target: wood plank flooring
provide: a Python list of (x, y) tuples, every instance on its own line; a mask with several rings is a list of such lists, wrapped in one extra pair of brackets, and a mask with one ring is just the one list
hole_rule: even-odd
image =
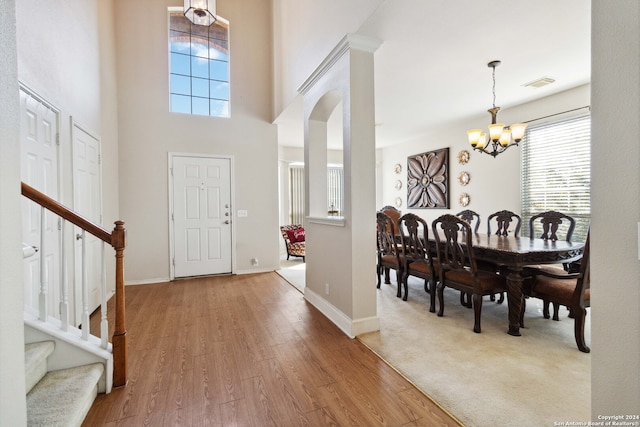
[[(158, 284), (127, 286), (126, 291), (129, 383), (126, 387), (115, 389), (108, 395), (99, 395), (84, 422), (84, 426), (359, 426), (456, 426), (461, 425), (357, 340), (351, 340), (304, 299), (303, 295), (275, 273), (201, 278)], [(99, 314), (92, 317), (91, 331), (98, 330)]]

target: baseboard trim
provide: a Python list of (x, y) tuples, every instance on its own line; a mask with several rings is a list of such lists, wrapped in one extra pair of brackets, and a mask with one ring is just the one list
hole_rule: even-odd
[(162, 283), (171, 282), (170, 278), (166, 277), (162, 277), (164, 278), (147, 279), (141, 280), (125, 281), (125, 286), (134, 285), (141, 285), (158, 283)]
[(381, 328), (378, 316), (374, 316), (358, 319), (352, 319), (328, 301), (307, 287), (304, 292), (305, 299), (315, 307), (330, 320), (350, 338), (354, 338), (359, 335), (369, 332), (377, 331)]

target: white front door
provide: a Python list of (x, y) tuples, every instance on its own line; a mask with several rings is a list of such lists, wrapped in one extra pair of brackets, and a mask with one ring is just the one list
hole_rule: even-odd
[[(21, 180), (55, 200), (59, 200), (58, 183), (58, 113), (44, 102), (21, 88), (20, 97)], [(46, 285), (46, 291), (49, 295), (48, 316), (59, 317), (59, 311), (56, 305), (60, 292), (59, 261), (60, 251), (59, 244), (60, 240), (57, 216), (44, 209), (44, 235), (45, 245), (42, 249), (40, 240), (42, 211), (39, 205), (23, 197), (22, 206), (22, 228), (23, 242), (39, 249), (35, 255), (24, 260), (24, 304), (38, 309), (41, 281)], [(44, 255), (45, 267), (41, 276), (40, 260)]]
[(171, 156), (172, 208), (174, 277), (184, 277), (215, 274), (231, 273), (232, 268), (231, 243), (231, 171), (229, 158), (177, 156)]
[[(100, 165), (100, 140), (75, 122), (72, 121), (73, 186), (74, 211), (93, 222), (102, 226), (101, 170)], [(75, 245), (74, 260), (75, 269), (74, 294), (75, 305), (74, 310), (75, 320), (73, 321), (76, 326), (80, 324), (82, 319), (81, 315), (85, 308), (82, 302), (82, 282), (86, 279), (87, 287), (87, 305), (86, 310), (91, 314), (101, 303), (101, 295), (102, 265), (101, 261), (102, 251), (102, 241), (87, 232), (82, 238), (82, 229), (74, 226)], [(83, 239), (85, 247), (85, 270), (83, 275), (82, 251)]]

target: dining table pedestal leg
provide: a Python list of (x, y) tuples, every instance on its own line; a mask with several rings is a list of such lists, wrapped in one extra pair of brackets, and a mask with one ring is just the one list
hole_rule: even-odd
[(515, 336), (521, 336), (520, 330), (521, 315), (520, 315), (523, 304), (523, 283), (522, 268), (516, 268), (511, 268), (507, 277), (507, 288), (508, 310), (509, 325), (508, 334)]

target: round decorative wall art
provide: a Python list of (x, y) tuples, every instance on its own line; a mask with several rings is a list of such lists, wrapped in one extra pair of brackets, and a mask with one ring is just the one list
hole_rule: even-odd
[(458, 163), (462, 165), (467, 164), (470, 159), (470, 154), (467, 150), (463, 150), (458, 153)]
[(463, 171), (458, 176), (458, 182), (461, 184), (459, 185), (466, 186), (470, 181), (470, 177), (468, 173)]
[(396, 190), (400, 190), (402, 187), (402, 181), (398, 180), (397, 180), (394, 185), (394, 186)]
[(394, 167), (394, 171), (396, 174), (400, 174), (402, 171), (402, 165), (398, 163)]
[(395, 203), (396, 207), (401, 207), (402, 205), (402, 199), (401, 197), (397, 197), (395, 200)]
[(465, 207), (469, 205), (470, 201), (470, 196), (466, 193), (462, 193), (459, 198), (459, 202), (460, 206)]

